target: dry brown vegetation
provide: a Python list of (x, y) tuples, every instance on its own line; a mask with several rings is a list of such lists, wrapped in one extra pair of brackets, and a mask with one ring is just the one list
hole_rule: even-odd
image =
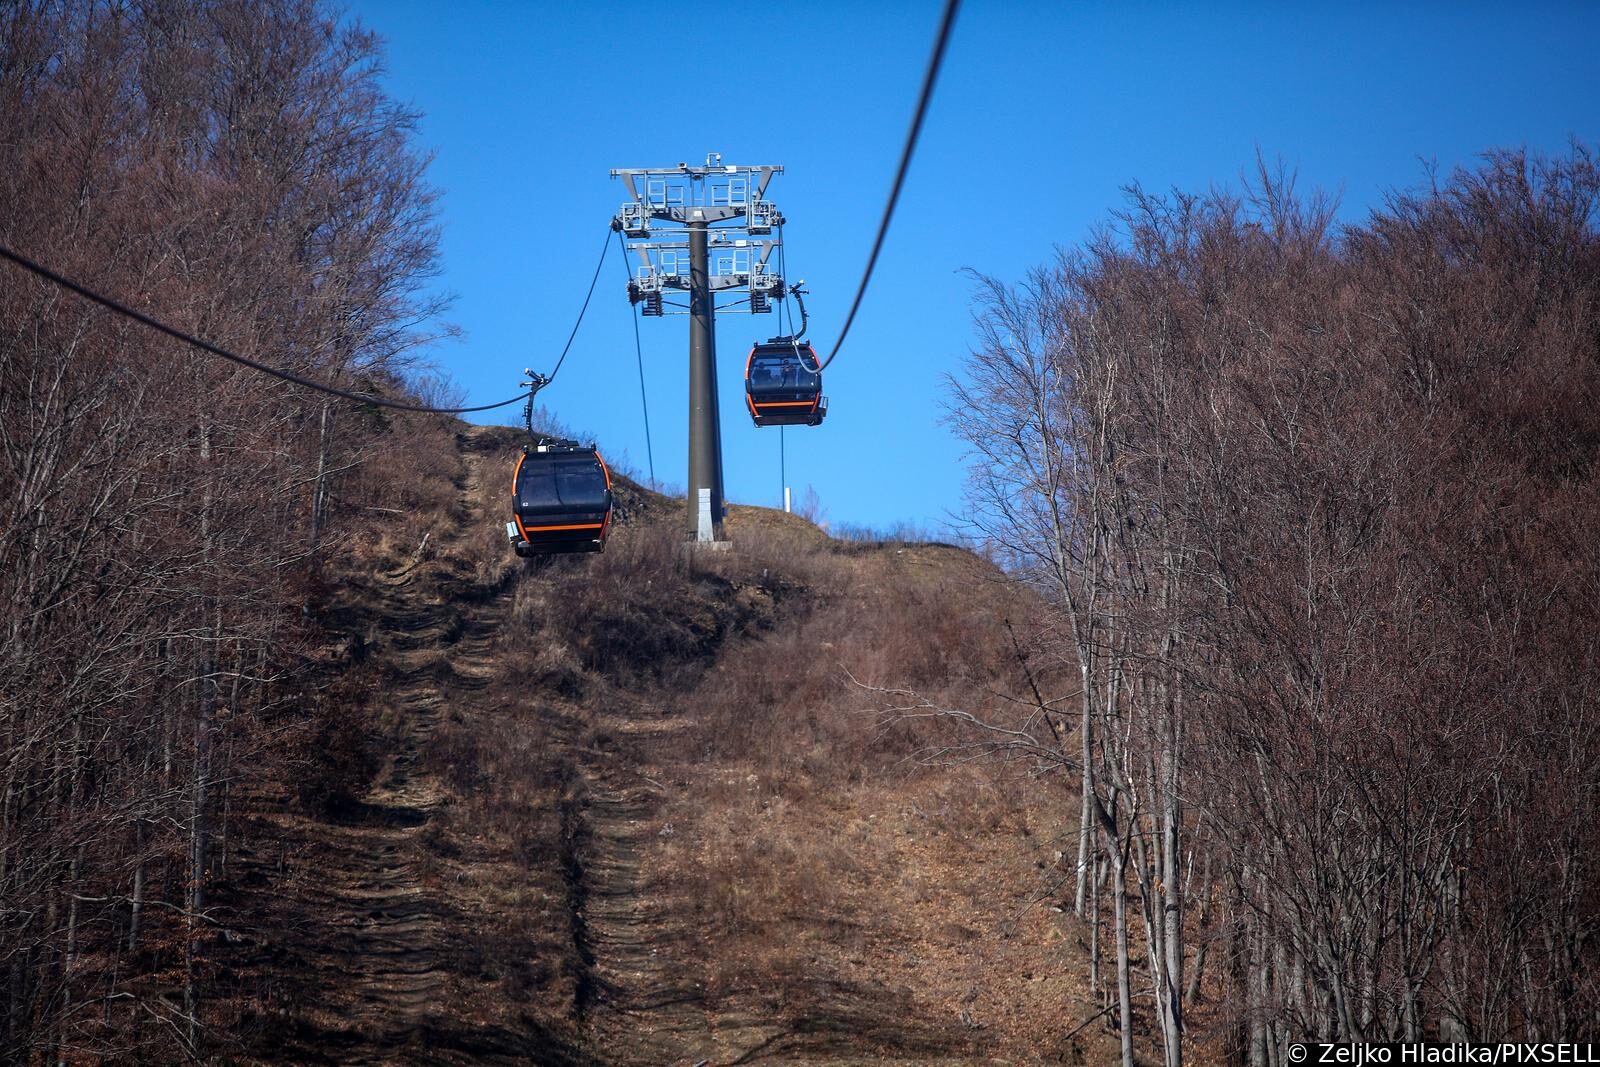
[[(228, 929), (218, 909), (242, 812), (297, 775), (306, 801), (334, 804), (370, 771), (354, 676), (319, 693), (311, 668), (325, 652), (314, 613), (356, 531), (380, 522), (387, 536), (408, 542), (445, 498), (417, 498), (413, 475), (453, 461), (447, 431), (417, 419), (380, 417), (207, 357), (8, 266), (0, 287), (0, 864), (0, 1059), (14, 1063), (93, 1054), (175, 1060), (207, 1047), (211, 998), (228, 987), (215, 962)], [(432, 199), (409, 141), (415, 116), (380, 92), (376, 39), (305, 0), (130, 5), (89, 1), (0, 7), (0, 241), (89, 285), (248, 356), (364, 390), (404, 396), (408, 351), (429, 337), (437, 303), (420, 291), (433, 268)], [(389, 466), (351, 474), (378, 450)]]
[(1135, 998), (1148, 997), (1164, 1063), (1176, 1067), (1198, 1045), (1259, 1066), (1278, 1062), (1290, 1040), (1542, 1040), (1595, 1028), (1600, 979), (1590, 947), (1600, 933), (1596, 702), (1600, 507), (1600, 171), (1586, 149), (1552, 160), (1507, 150), (1389, 202), (1362, 225), (1336, 227), (1330, 204), (1265, 169), (1250, 190), (1160, 197), (1135, 189), (1110, 230), (1014, 288), (985, 279), (979, 296), (983, 343), (958, 391), (957, 424), (978, 451), (973, 509), (1010, 566), (1042, 590), (1082, 676), (1043, 693), (1074, 721), (1073, 743), (973, 730), (1083, 774), (1076, 907), (1094, 922), (1103, 879), (1111, 884), (1108, 953), (1115, 955), (1126, 1064), (1136, 1056)]
[[(1557, 161), (1499, 152), (1346, 228), (1271, 173), (1244, 194), (1132, 196), (1110, 231), (1017, 286), (980, 282), (980, 348), (958, 393), (957, 426), (977, 448), (973, 510), (994, 561), (902, 531), (831, 538), (798, 516), (735, 507), (729, 552), (686, 550), (679, 506), (620, 479), (617, 527), (604, 555), (520, 563), (499, 531), (517, 432), (353, 405), (214, 361), (18, 273), (0, 283), (0, 1053), (9, 1062), (1080, 1063), (1201, 1060), (1271, 1067), (1291, 1039), (1561, 1039), (1597, 1025), (1600, 624), (1600, 171), (1582, 148)], [(310, 0), (0, 5), (0, 241), (246, 355), (373, 393), (438, 401), (447, 389), (409, 364), (442, 308), (425, 294), (437, 237), (410, 114), (381, 93), (376, 39)]]
[(924, 757), (941, 728), (884, 721), (866, 682), (924, 685), (955, 700), (1002, 703), (1023, 681), (1005, 618), (1028, 616), (1033, 600), (975, 555), (942, 545), (893, 544), (875, 548), (830, 540), (803, 519), (737, 507), (728, 522), (733, 552), (687, 554), (681, 542), (681, 508), (625, 486), (630, 512), (602, 556), (518, 568), (487, 687), (456, 705), (434, 733), (424, 759), (447, 793), (422, 832), (428, 885), (455, 910), (457, 949), (448, 963), (472, 1007), (441, 1007), (441, 1018), (515, 1032), (535, 1019), (547, 1045), (605, 1063), (730, 1062), (747, 1055), (807, 1062), (859, 1062), (862, 1057), (910, 1062), (1095, 1062), (1107, 1037), (1095, 1026), (1058, 1045), (1038, 1039), (1067, 1015), (1087, 1016), (1081, 934), (1056, 906), (1066, 793), (1022, 769), (933, 767)]
[[(974, 560), (953, 549), (833, 544), (804, 523), (741, 511), (734, 555), (685, 559), (671, 525), (677, 509), (624, 484), (618, 536), (604, 557), (515, 570), (496, 523), (511, 434), (353, 407), (219, 363), (26, 278), (9, 276), (0, 293), (1, 576), (7, 640), (0, 652), (0, 1059), (335, 1061), (434, 1058), (662, 1061), (694, 1045), (729, 1059), (761, 1046), (848, 1058), (871, 1048), (909, 1060), (958, 1059), (1027, 1042), (988, 983), (1059, 982), (1069, 954), (1040, 936), (1012, 937), (960, 987), (933, 959), (968, 960), (1003, 924), (1043, 932), (1051, 912), (1023, 907), (1048, 880), (1050, 789), (1023, 776), (998, 787), (985, 775), (929, 776), (904, 725), (886, 724), (852, 678), (930, 685), (961, 700), (1016, 686), (1006, 647), (983, 630), (1011, 594)], [(406, 386), (407, 356), (439, 307), (418, 295), (435, 262), (430, 193), (409, 140), (415, 117), (378, 90), (376, 42), (308, 1), (117, 4), (8, 5), (0, 16), (0, 239), (92, 285), (247, 355), (365, 391), (437, 398), (437, 386)], [(961, 843), (976, 826), (996, 831), (980, 850)]]

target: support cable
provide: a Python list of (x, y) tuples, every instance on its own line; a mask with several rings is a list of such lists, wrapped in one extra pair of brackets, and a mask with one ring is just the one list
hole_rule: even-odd
[(782, 312), (787, 325), (787, 336), (794, 337), (793, 318), (788, 302), (790, 290), (786, 265), (786, 258), (785, 245), (781, 223), (779, 227), (779, 274), (785, 283), (785, 291), (782, 300)]
[(868, 261), (843, 326), (827, 359), (822, 362), (819, 371), (827, 368), (838, 354), (852, 325), (877, 262), (914, 152), (951, 33), (960, 0), (946, 0), (934, 46), (924, 77), (919, 98), (901, 155), (898, 167)]
[(602, 251), (577, 319), (554, 369), (548, 376), (529, 369), (525, 371), (529, 379), (523, 383), (529, 390), (521, 397), (525, 400), (523, 414), (526, 431), (530, 439), (536, 443), (545, 439), (542, 435), (535, 435), (533, 428), (533, 416), (537, 395), (544, 388), (551, 384), (564, 361), (580, 328), (598, 281), (600, 272), (609, 250), (610, 241), (609, 232), (602, 244)]
[[(131, 319), (187, 345), (242, 366), (303, 387), (356, 402), (397, 410), (431, 414), (463, 414), (497, 409), (531, 398), (536, 388), (492, 404), (448, 408), (411, 404), (335, 387), (235, 353), (189, 334), (78, 283), (0, 244), (0, 258), (112, 311)], [(558, 364), (564, 359), (586, 311), (594, 289), (593, 280), (576, 323)], [(609, 233), (602, 251), (602, 264), (609, 247)], [(595, 280), (600, 272), (597, 265)]]
[(610, 247), (610, 231), (608, 227), (603, 243), (600, 257), (593, 274), (590, 285), (572, 330), (555, 366), (543, 382), (535, 386), (534, 391), (551, 383), (555, 378), (566, 358), (584, 318), (597, 284), (599, 276)]
[[(653, 449), (648, 412), (648, 407), (642, 358), (642, 344), (640, 332), (638, 307), (631, 305), (635, 340), (642, 410), (652, 488), (655, 486), (655, 474), (653, 462)], [(622, 258), (622, 265), (627, 279), (632, 282), (632, 274), (627, 261), (627, 249), (622, 234), (618, 230), (617, 239)]]
[[(798, 352), (798, 336), (794, 329), (793, 318), (788, 298), (795, 290), (787, 285), (788, 275), (786, 264), (786, 244), (784, 240), (782, 223), (778, 227), (779, 276), (785, 280), (785, 293), (781, 301), (783, 317), (787, 325), (787, 336)], [(788, 498), (788, 487), (786, 469), (786, 454), (785, 425), (779, 424), (780, 456), (780, 493), (784, 507), (785, 513), (789, 513)], [(802, 304), (802, 323), (806, 322)], [(798, 293), (795, 300), (799, 302)]]
[[(792, 285), (787, 284), (788, 275), (786, 263), (786, 245), (783, 233), (783, 227), (781, 222), (778, 226), (778, 241), (779, 275), (785, 282), (783, 295), (780, 299), (783, 317), (787, 323), (787, 333), (783, 336), (791, 342), (798, 352), (798, 341), (803, 338), (808, 329), (808, 318), (803, 301), (803, 280)], [(793, 322), (793, 315), (787, 300), (792, 294), (801, 311), (801, 329), (796, 333)]]

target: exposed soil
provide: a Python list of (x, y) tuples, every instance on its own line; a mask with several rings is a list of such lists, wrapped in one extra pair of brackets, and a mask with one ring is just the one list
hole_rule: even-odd
[[(828, 547), (826, 566), (852, 568), (843, 582), (747, 559), (669, 562), (674, 591), (634, 604), (661, 643), (634, 661), (636, 618), (586, 609), (603, 565), (581, 557), (508, 570), (489, 537), (507, 439), (492, 429), (461, 434), (460, 509), (422, 559), (347, 580), (331, 598), (326, 623), (371, 680), (369, 747), (380, 759), (371, 780), (313, 816), (283, 798), (264, 798), (237, 846), (221, 900), (239, 917), (224, 963), (252, 1007), (239, 1021), (240, 1058), (251, 1062), (636, 1064), (1095, 1063), (1114, 1046), (1102, 1022), (1055, 1042), (1093, 1012), (1080, 930), (1054, 906), (1058, 851), (1068, 845), (1064, 784), (1001, 771), (909, 771), (863, 742), (854, 756), (798, 701), (786, 716), (780, 693), (752, 697), (777, 719), (751, 744), (784, 750), (743, 758), (717, 739), (732, 680), (769, 670), (769, 658), (865, 617), (885, 583), (935, 583), (930, 598), (983, 578), (976, 560), (947, 547)], [(630, 487), (629, 516), (603, 566), (623, 566), (652, 510), (669, 507)], [(756, 545), (766, 524), (821, 542), (821, 535), (792, 517), (743, 509), (731, 525)], [(852, 700), (836, 679), (845, 655), (818, 655), (816, 691)], [(560, 640), (548, 619), (572, 617)]]
[(346, 631), (377, 682), (374, 744), (382, 763), (370, 784), (356, 796), (335, 801), (321, 818), (308, 816), (285, 804), (261, 812), (238, 849), (234, 885), (239, 907), (260, 909), (253, 927), (264, 933), (257, 952), (232, 962), (264, 989), (267, 1012), (244, 1029), (254, 1057), (274, 1061), (352, 1064), (435, 1062), (581, 1062), (556, 1038), (532, 1026), (515, 1031), (464, 1023), (456, 1004), (465, 993), (456, 940), (460, 919), (449, 898), (426, 878), (428, 827), (447, 798), (438, 781), (423, 765), (423, 756), (441, 719), (473, 704), (492, 671), (493, 645), (510, 601), (509, 588), (478, 583), (451, 550), (456, 539), (483, 521), (482, 454), (464, 451), (460, 514), (428, 559), (344, 583), (328, 613), (331, 624)]

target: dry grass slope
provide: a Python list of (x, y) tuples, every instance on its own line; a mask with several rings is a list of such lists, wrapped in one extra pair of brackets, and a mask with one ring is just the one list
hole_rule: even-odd
[(352, 716), (354, 744), (331, 738), (301, 797), (318, 802), (263, 814), (241, 849), (238, 908), (258, 908), (257, 925), (295, 931), (239, 951), (240, 982), (266, 991), (244, 1028), (255, 1059), (302, 1062), (785, 1063), (1094, 1063), (1112, 1049), (1098, 1025), (1055, 1045), (1050, 1042), (1091, 1012), (1081, 934), (1054, 906), (1059, 852), (1070, 847), (1071, 784), (1003, 766), (928, 766), (921, 757), (938, 726), (886, 720), (872, 686), (906, 687), (951, 706), (992, 706), (1024, 684), (1004, 620), (1027, 617), (1026, 597), (977, 556), (943, 545), (834, 543), (804, 519), (759, 508), (732, 509), (733, 553), (687, 553), (680, 543), (678, 506), (625, 484), (624, 517), (604, 555), (524, 565), (502, 549), (497, 518), (517, 436), (508, 430), (462, 431), (451, 506), (438, 509), (421, 553), (410, 534), (372, 545), (373, 573), (344, 575), (328, 615), (361, 665), (341, 675), (366, 677), (364, 716)]

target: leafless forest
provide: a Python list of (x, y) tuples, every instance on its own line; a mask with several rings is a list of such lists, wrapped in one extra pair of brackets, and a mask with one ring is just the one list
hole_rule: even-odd
[[(335, 728), (305, 683), (303, 608), (316, 593), (320, 556), (345, 551), (354, 524), (388, 523), (417, 504), (402, 473), (432, 441), (384, 418), (227, 366), (9, 268), (0, 286), (0, 614), (0, 1059), (10, 1062), (165, 1042), (191, 1045), (204, 986), (198, 961), (209, 938), (207, 889), (223, 872), (230, 812), (257, 776), (291, 773), (273, 764)], [(70, 275), (224, 345), (333, 382), (392, 392), (435, 310), (419, 294), (436, 254), (430, 195), (409, 138), (415, 118), (380, 92), (374, 39), (337, 29), (315, 3), (22, 4), (0, 10), (0, 237)], [(180, 994), (129, 999), (124, 987), (136, 975)], [(341, 476), (377, 446), (389, 457), (356, 479)]]
[[(303, 1004), (283, 981), (235, 968), (246, 880), (288, 877), (266, 829), (360, 807), (399, 738), (445, 804), (395, 849), (432, 848), (416, 893), (440, 901), (479, 848), (479, 896), (428, 907), (429, 949), (523, 1031), (507, 1061), (626, 1063), (604, 1022), (607, 922), (633, 967), (664, 967), (624, 914), (573, 901), (589, 877), (619, 895), (662, 877), (653, 899), (691, 930), (671, 943), (674, 1035), (739, 1010), (753, 1043), (844, 1035), (897, 1062), (1017, 1061), (1083, 1030), (1121, 1059), (1278, 1065), (1292, 1038), (1548, 1040), (1600, 1031), (1600, 167), (1581, 146), (1557, 159), (1494, 151), (1472, 170), (1429, 176), (1357, 225), (1268, 167), (1239, 192), (1131, 196), (1100, 237), (1013, 284), (976, 275), (980, 344), (951, 393), (951, 424), (973, 446), (972, 509), (998, 572), (955, 550), (846, 545), (746, 517), (744, 556), (703, 574), (686, 568), (646, 494), (635, 490), (616, 547), (584, 572), (521, 573), (499, 558), (477, 478), (510, 445), (441, 420), (350, 404), (215, 361), (0, 263), (0, 1062), (264, 1062)], [(440, 398), (418, 355), (447, 328), (429, 291), (438, 239), (412, 114), (384, 94), (376, 38), (339, 25), (316, 0), (81, 2), (0, 7), (0, 243), (231, 349), (321, 380), (398, 398)], [(505, 707), (539, 693), (541, 726), (456, 712), (436, 737), (372, 714), (381, 687), (335, 617), (357, 576), (424, 561), (476, 598), (474, 660)], [(913, 1045), (897, 1030), (938, 998), (870, 968), (911, 944), (930, 989), (980, 955), (1007, 975), (1032, 927), (1006, 918), (990, 948), (980, 892), (946, 903), (932, 877), (982, 863), (1037, 879), (1084, 980), (1006, 1030), (974, 991)], [(879, 804), (961, 860), (891, 855), (864, 813)], [(277, 889), (246, 935), (263, 958), (300, 923), (295, 895)], [(448, 559), (426, 548), (444, 529), (463, 529)], [(921, 906), (950, 909), (922, 925), (890, 926)], [(453, 964), (443, 944), (492, 946)], [(295, 844), (317, 877), (315, 832)], [(488, 1055), (462, 1038), (456, 1063)]]
[(1600, 721), (1596, 701), (1600, 611), (1600, 174), (1587, 150), (1549, 161), (1508, 151), (1391, 201), (1361, 226), (1335, 226), (1330, 206), (1265, 169), (1246, 193), (1159, 197), (1135, 190), (1105, 236), (1012, 286), (981, 280), (983, 345), (956, 391), (955, 423), (984, 460), (973, 473), (972, 496), (1003, 556), (1047, 594), (1068, 684), (1044, 694), (1024, 736), (977, 727), (965, 742), (1050, 760), (1083, 780), (1075, 908), (1097, 922), (1096, 893), (1113, 899), (1105, 983), (1116, 986), (1126, 1063), (1132, 1060), (1134, 998), (1149, 994), (1167, 1065), (1181, 1062), (1185, 1011), (1214, 988), (1234, 1028), (1225, 1045), (1240, 1062), (1275, 1064), (1287, 1039), (1543, 1038), (1595, 1031), (1600, 992), (1595, 956), (1600, 910)]

